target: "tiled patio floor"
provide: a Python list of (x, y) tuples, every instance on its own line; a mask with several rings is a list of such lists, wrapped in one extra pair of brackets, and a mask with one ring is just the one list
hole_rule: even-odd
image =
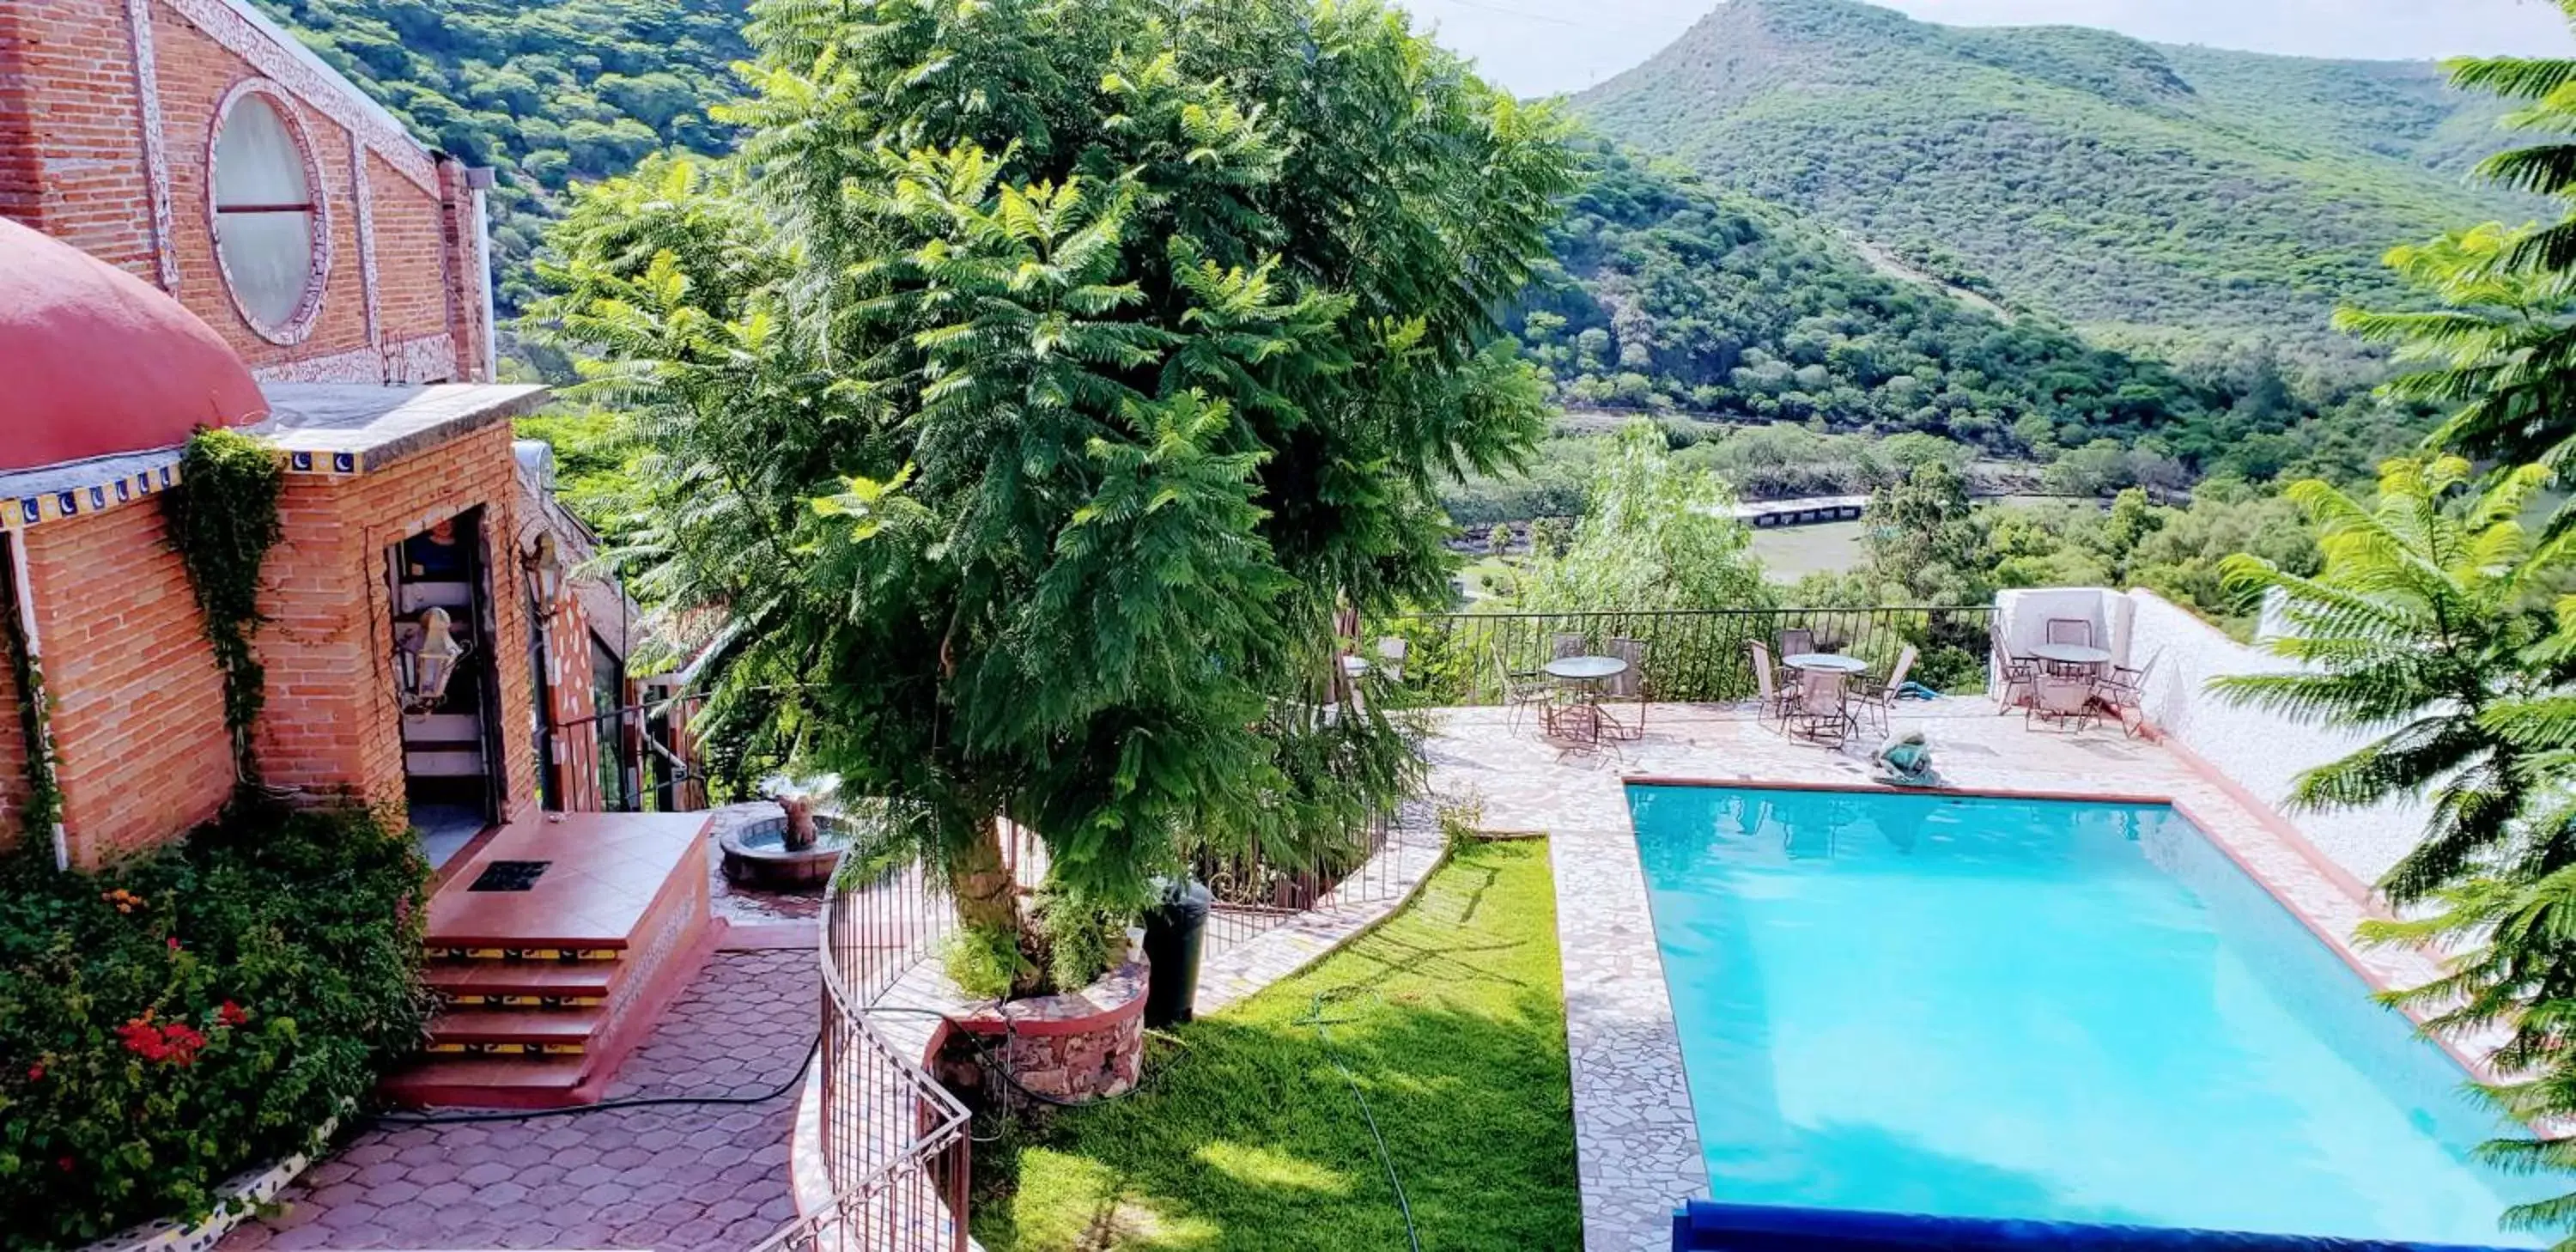
[[(1452, 799), (1471, 791), (1483, 797), (1489, 829), (1545, 832), (1552, 837), (1588, 1252), (1642, 1252), (1669, 1246), (1669, 1213), (1681, 1198), (1706, 1195), (1708, 1187), (1623, 787), (1633, 777), (1865, 787), (1873, 785), (1867, 759), (1876, 735), (1834, 750), (1787, 741), (1739, 706), (1653, 706), (1643, 739), (1597, 753), (1568, 753), (1538, 739), (1534, 727), (1513, 728), (1500, 710), (1452, 710), (1429, 747), (1436, 791)], [(2154, 742), (2127, 739), (2113, 726), (2074, 733), (2026, 728), (2020, 715), (2001, 716), (1982, 698), (1901, 705), (1895, 727), (1924, 729), (1947, 784), (1965, 789), (2169, 799), (2348, 960), (2381, 986), (2410, 984), (2431, 976), (2432, 964), (2415, 952), (2353, 951), (2347, 937), (2371, 906), (2352, 879), (2315, 852), (2281, 816)]]
[[(281, 1195), (286, 1213), (239, 1229), (220, 1246), (233, 1249), (492, 1248), (736, 1249), (749, 1247), (795, 1216), (789, 1190), (788, 1139), (795, 1107), (794, 1091), (757, 1106), (666, 1106), (445, 1126), (380, 1126), (361, 1132)], [(668, 1015), (623, 1067), (607, 1098), (754, 1094), (785, 1082), (803, 1060), (816, 1030), (817, 962), (810, 947), (715, 954)]]

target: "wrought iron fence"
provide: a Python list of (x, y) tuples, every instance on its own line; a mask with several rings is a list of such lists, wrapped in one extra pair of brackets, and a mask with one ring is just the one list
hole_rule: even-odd
[(592, 757), (600, 809), (609, 812), (693, 812), (707, 808), (706, 775), (689, 723), (706, 700), (705, 694), (687, 694), (596, 713), (590, 717), (548, 725), (539, 744), (540, 761), (551, 761), (554, 741), (588, 745)]
[(1854, 656), (1884, 675), (1909, 643), (1921, 653), (1910, 680), (1949, 694), (1983, 690), (1993, 607), (1808, 608), (1420, 615), (1371, 623), (1371, 633), (1407, 641), (1400, 683), (1427, 704), (1449, 706), (1499, 705), (1510, 678), (1538, 673), (1548, 661), (1570, 651), (1605, 655), (1612, 640), (1635, 640), (1643, 645), (1642, 675), (1647, 699), (1669, 702), (1726, 702), (1748, 698), (1758, 690), (1747, 644), (1759, 640), (1779, 653), (1782, 633), (1795, 630), (1811, 631), (1814, 650)]
[(1203, 853), (1193, 860), (1193, 873), (1208, 886), (1214, 899), (1205, 942), (1212, 953), (1246, 942), (1304, 912), (1332, 903), (1348, 905), (1389, 900), (1403, 888), (1408, 856), (1422, 856), (1399, 837), (1398, 822), (1383, 811), (1369, 818), (1352, 844), (1299, 864), (1279, 864), (1255, 850), (1234, 854)]
[(872, 1019), (877, 1003), (914, 964), (929, 956), (953, 929), (953, 910), (937, 895), (916, 860), (876, 867), (846, 855), (826, 890), (822, 929), (821, 1113), (817, 1146), (832, 1198), (826, 1209), (805, 1216), (760, 1245), (760, 1252), (965, 1252), (971, 1143), (969, 1111)]

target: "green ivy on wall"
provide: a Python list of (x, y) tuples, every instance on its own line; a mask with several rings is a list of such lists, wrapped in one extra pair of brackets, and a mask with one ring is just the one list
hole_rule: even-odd
[(265, 704), (264, 672), (250, 641), (257, 624), (261, 571), (268, 553), (282, 536), (278, 507), (284, 476), (274, 449), (262, 440), (230, 430), (199, 429), (183, 450), (179, 485), (161, 497), (171, 541), (184, 565), (224, 682), (226, 724), (232, 735), (239, 782), (250, 785), (259, 778), (252, 748), (252, 727)]
[[(0, 574), (0, 647), (5, 647), (16, 699), (20, 728), (27, 756), (28, 797), (22, 820), (30, 848), (47, 844), (60, 817), (61, 804), (45, 710), (45, 696), (40, 664), (25, 630), (14, 575)], [(6, 541), (0, 541), (0, 553), (6, 553)]]

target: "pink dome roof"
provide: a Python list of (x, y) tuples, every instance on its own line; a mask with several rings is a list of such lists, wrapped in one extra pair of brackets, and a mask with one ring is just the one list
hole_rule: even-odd
[(267, 402), (236, 354), (211, 327), (162, 291), (111, 264), (10, 220), (0, 218), (0, 389), (7, 438), (0, 440), (0, 473), (94, 457), (164, 448), (184, 442), (197, 426), (236, 427), (267, 416)]

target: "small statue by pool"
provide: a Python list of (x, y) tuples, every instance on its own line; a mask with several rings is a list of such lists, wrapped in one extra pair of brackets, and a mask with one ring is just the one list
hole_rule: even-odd
[(1872, 762), (1881, 768), (1880, 781), (1896, 786), (1923, 788), (1940, 786), (1940, 780), (1932, 765), (1932, 754), (1925, 736), (1920, 730), (1911, 730), (1888, 739), (1873, 755)]

